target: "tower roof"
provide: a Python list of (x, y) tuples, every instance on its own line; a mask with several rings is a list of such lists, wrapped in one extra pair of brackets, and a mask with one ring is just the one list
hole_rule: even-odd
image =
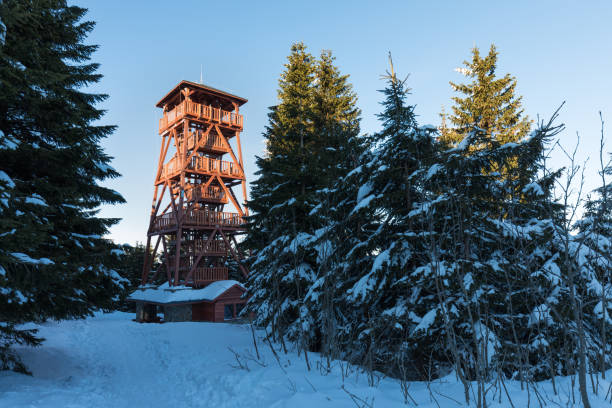
[(246, 103), (248, 100), (221, 90), (205, 85), (189, 81), (183, 80), (178, 84), (159, 101), (156, 105), (156, 107), (163, 108), (164, 105), (170, 102), (174, 99), (180, 96), (180, 90), (186, 87), (198, 93), (216, 97), (229, 103), (233, 102), (240, 106)]

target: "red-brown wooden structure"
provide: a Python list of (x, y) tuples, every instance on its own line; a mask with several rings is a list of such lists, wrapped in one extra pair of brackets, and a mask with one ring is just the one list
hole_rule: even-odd
[[(232, 188), (240, 185), (242, 189), (242, 198), (246, 200), (246, 182), (240, 140), (244, 120), (238, 109), (248, 100), (217, 89), (188, 81), (182, 81), (155, 105), (163, 110), (163, 116), (159, 121), (159, 133), (162, 140), (154, 186), (154, 192), (146, 244), (146, 252), (142, 276), (142, 286), (151, 281), (150, 277), (165, 268), (169, 286), (185, 285), (196, 287), (203, 287), (215, 281), (228, 279), (228, 268), (224, 265), (228, 257), (232, 257), (237, 261), (242, 274), (246, 277), (248, 272), (240, 262), (242, 256), (237, 245), (236, 235), (244, 233), (244, 216), (248, 215), (248, 209), (240, 203)], [(152, 261), (162, 245), (162, 267), (155, 271), (151, 271)], [(230, 143), (233, 137), (237, 151), (237, 156)], [(226, 206), (233, 207), (233, 211), (226, 211)]]

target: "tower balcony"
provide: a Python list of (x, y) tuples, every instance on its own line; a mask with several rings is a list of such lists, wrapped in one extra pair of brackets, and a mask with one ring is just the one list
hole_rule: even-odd
[[(232, 162), (214, 159), (203, 156), (197, 156), (192, 158), (184, 169), (199, 173), (210, 175), (219, 175), (225, 177), (240, 179), (244, 179), (244, 176), (241, 169)], [(180, 174), (182, 168), (180, 164), (180, 161), (176, 155), (163, 166), (161, 174), (161, 178), (171, 178)]]
[(198, 156), (192, 158), (188, 164), (187, 168), (196, 172), (211, 174), (217, 174), (234, 178), (243, 178), (244, 176), (241, 169), (233, 162), (214, 159), (202, 156)]
[[(222, 141), (221, 137), (218, 135), (209, 133), (206, 137), (201, 130), (195, 132), (191, 132), (187, 138), (187, 150), (192, 151), (198, 146), (198, 150), (203, 150), (217, 152), (222, 153), (226, 153), (230, 151)], [(206, 139), (203, 142), (204, 137)]]
[[(184, 229), (211, 229), (217, 226), (236, 230), (243, 229), (245, 223), (243, 217), (236, 213), (211, 211), (206, 209), (185, 210), (182, 219), (182, 225)], [(154, 235), (160, 233), (172, 232), (178, 229), (176, 213), (173, 211), (155, 217), (150, 229), (149, 235)]]
[(203, 286), (209, 283), (220, 280), (228, 280), (228, 268), (224, 267), (199, 267), (195, 269), (193, 276), (193, 282), (187, 282), (197, 286)]
[[(184, 280), (188, 272), (192, 267), (181, 261), (179, 268), (181, 277), (179, 278), (182, 282), (184, 284), (196, 286), (205, 286), (205, 285), (215, 281), (228, 279), (228, 267), (196, 267), (191, 279), (186, 282)], [(168, 257), (169, 269), (173, 272), (175, 267), (174, 261), (174, 257)]]
[(207, 121), (237, 130), (243, 130), (243, 116), (236, 113), (227, 111), (207, 105), (197, 103), (190, 101), (183, 101), (169, 111), (164, 112), (163, 116), (159, 121), (159, 133), (162, 134), (176, 123), (186, 117)]
[(193, 201), (198, 202), (209, 202), (223, 204), (227, 204), (229, 200), (225, 192), (221, 187), (215, 186), (210, 186), (206, 187), (206, 189), (204, 185), (194, 185), (194, 186), (185, 190), (185, 199), (189, 202)]
[(229, 250), (228, 246), (226, 245), (225, 241), (221, 240), (215, 240), (208, 242), (208, 244), (206, 240), (195, 240), (194, 245), (195, 254), (199, 254), (204, 252), (204, 255), (213, 256), (224, 256), (228, 254)]
[[(188, 266), (192, 265), (194, 259), (199, 255), (215, 257), (218, 256), (224, 256), (228, 254), (229, 249), (224, 240), (213, 240), (209, 242), (205, 239), (198, 239), (194, 240), (181, 240), (181, 266), (186, 266), (182, 264), (191, 258), (191, 262)], [(176, 245), (176, 241), (171, 239), (168, 243), (170, 247)], [(172, 266), (174, 263), (174, 255), (169, 255)], [(174, 253), (174, 249), (170, 249), (170, 253)]]

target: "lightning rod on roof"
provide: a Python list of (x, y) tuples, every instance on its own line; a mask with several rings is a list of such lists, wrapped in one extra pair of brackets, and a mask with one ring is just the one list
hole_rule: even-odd
[(201, 64), (200, 76), (200, 80), (199, 83), (202, 84), (203, 84), (203, 65)]

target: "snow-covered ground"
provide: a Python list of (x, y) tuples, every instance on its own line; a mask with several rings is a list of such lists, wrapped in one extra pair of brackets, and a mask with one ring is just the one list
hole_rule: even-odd
[[(188, 323), (140, 324), (132, 321), (133, 314), (112, 313), (84, 320), (47, 323), (39, 326), (40, 334), (47, 339), (39, 349), (23, 348), (18, 350), (33, 373), (33, 377), (7, 372), (0, 373), (0, 407), (85, 407), (89, 408), (102, 407), (286, 407), (290, 408), (315, 407), (415, 407), (464, 407), (462, 386), (452, 376), (432, 383), (409, 383), (410, 398), (406, 405), (399, 383), (391, 378), (377, 378), (375, 386), (370, 386), (366, 375), (345, 364), (335, 363), (331, 372), (326, 373), (318, 355), (309, 355), (312, 369), (308, 372), (304, 358), (294, 353), (285, 354), (277, 349), (278, 361), (268, 344), (258, 338), (258, 348), (262, 358), (257, 359), (249, 326), (234, 324)], [(554, 397), (550, 382), (538, 384), (537, 390), (521, 391), (518, 383), (505, 382), (514, 407), (567, 406), (581, 406), (577, 391), (573, 404), (570, 378), (557, 379), (559, 395)], [(600, 381), (598, 395), (591, 394), (592, 407), (610, 407), (612, 395), (605, 401), (612, 374), (611, 370), (607, 375), (608, 381)], [(494, 387), (489, 394), (489, 407), (511, 407), (503, 387)]]

